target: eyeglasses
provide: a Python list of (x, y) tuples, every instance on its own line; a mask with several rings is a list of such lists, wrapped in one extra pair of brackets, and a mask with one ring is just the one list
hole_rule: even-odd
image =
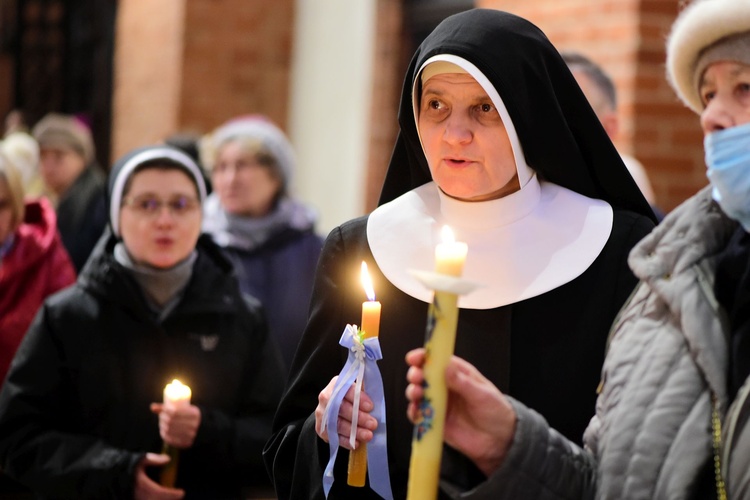
[(136, 212), (149, 217), (154, 217), (158, 215), (162, 212), (162, 208), (166, 205), (171, 215), (179, 217), (188, 215), (200, 207), (197, 199), (193, 197), (183, 196), (176, 196), (166, 200), (147, 194), (131, 198), (125, 198), (123, 201), (123, 206), (128, 206)]

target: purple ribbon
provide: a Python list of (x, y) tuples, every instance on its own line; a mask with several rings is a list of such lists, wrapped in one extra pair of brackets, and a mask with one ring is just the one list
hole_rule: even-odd
[(355, 393), (350, 444), (353, 445), (356, 439), (356, 433), (359, 403), (363, 380), (367, 378), (367, 391), (374, 404), (374, 408), (371, 414), (379, 422), (373, 438), (367, 445), (368, 472), (370, 488), (386, 500), (393, 500), (390, 482), (387, 452), (385, 402), (382, 378), (376, 361), (382, 359), (382, 353), (377, 336), (361, 340), (356, 325), (347, 325), (338, 343), (349, 350), (348, 358), (337, 380), (324, 414), (322, 424), (326, 426), (329, 440), (330, 458), (325, 470), (323, 480), (324, 490), (327, 498), (334, 481), (333, 471), (339, 446), (337, 427), (340, 405), (350, 386), (355, 383)]

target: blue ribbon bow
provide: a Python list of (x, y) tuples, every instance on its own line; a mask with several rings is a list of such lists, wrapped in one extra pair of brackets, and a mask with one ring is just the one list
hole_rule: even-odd
[(329, 440), (330, 458), (324, 473), (323, 482), (326, 498), (334, 481), (333, 471), (339, 446), (337, 427), (340, 405), (350, 386), (355, 383), (355, 394), (350, 441), (351, 447), (355, 444), (360, 395), (362, 388), (363, 379), (367, 378), (367, 391), (374, 404), (374, 408), (371, 414), (379, 422), (373, 438), (367, 445), (367, 455), (369, 474), (369, 482), (371, 489), (386, 500), (393, 500), (388, 467), (385, 404), (382, 378), (376, 361), (382, 359), (382, 354), (377, 336), (360, 340), (356, 325), (347, 325), (338, 343), (349, 350), (348, 358), (338, 378), (323, 416), (322, 425), (326, 426)]

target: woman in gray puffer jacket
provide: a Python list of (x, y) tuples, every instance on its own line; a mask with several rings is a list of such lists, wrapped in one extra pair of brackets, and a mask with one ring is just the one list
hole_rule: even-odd
[[(750, 21), (750, 3), (733, 0), (698, 0), (685, 9), (675, 22), (667, 44), (669, 80), (684, 103), (699, 114), (706, 139), (706, 160), (711, 184), (675, 210), (630, 253), (629, 264), (641, 282), (614, 323), (603, 371), (596, 413), (584, 435), (585, 449), (580, 448), (549, 427), (539, 414), (497, 391), (473, 366), (455, 357), (445, 374), (451, 391), (445, 441), (473, 460), (488, 480), (470, 492), (452, 489), (446, 477), (442, 487), (454, 498), (628, 499), (747, 498), (750, 493), (750, 429), (746, 428), (749, 387), (744, 383), (750, 373), (750, 299)], [(410, 417), (414, 419), (421, 394), (423, 350), (408, 353)]]

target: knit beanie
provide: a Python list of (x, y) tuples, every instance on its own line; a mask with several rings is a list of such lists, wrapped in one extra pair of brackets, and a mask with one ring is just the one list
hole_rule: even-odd
[(212, 133), (204, 137), (201, 143), (201, 160), (208, 171), (212, 170), (218, 154), (219, 148), (227, 141), (237, 139), (258, 141), (262, 150), (270, 155), (275, 160), (277, 167), (276, 172), (283, 186), (282, 191), (287, 190), (292, 183), (293, 174), (296, 164), (296, 160), (294, 150), (285, 133), (266, 117), (262, 115), (248, 115), (233, 119), (220, 126)]
[(685, 105), (700, 114), (704, 108), (699, 92), (698, 86), (705, 70), (711, 64), (718, 61), (732, 61), (750, 65), (750, 3), (746, 0), (696, 0), (681, 12), (674, 23), (667, 41), (667, 79)]
[(122, 202), (123, 192), (129, 178), (138, 167), (146, 163), (155, 162), (167, 163), (183, 170), (195, 183), (199, 196), (199, 200), (202, 205), (206, 197), (206, 187), (203, 176), (199, 167), (188, 155), (174, 147), (162, 145), (138, 148), (126, 154), (115, 163), (110, 172), (108, 181), (107, 192), (109, 211), (109, 220), (112, 231), (116, 237), (120, 238), (119, 225), (119, 214)]
[(40, 120), (33, 128), (32, 134), (39, 144), (40, 149), (49, 148), (65, 148), (73, 150), (82, 157), (87, 165), (93, 162), (95, 150), (91, 133), (88, 127), (73, 116), (50, 113)]

